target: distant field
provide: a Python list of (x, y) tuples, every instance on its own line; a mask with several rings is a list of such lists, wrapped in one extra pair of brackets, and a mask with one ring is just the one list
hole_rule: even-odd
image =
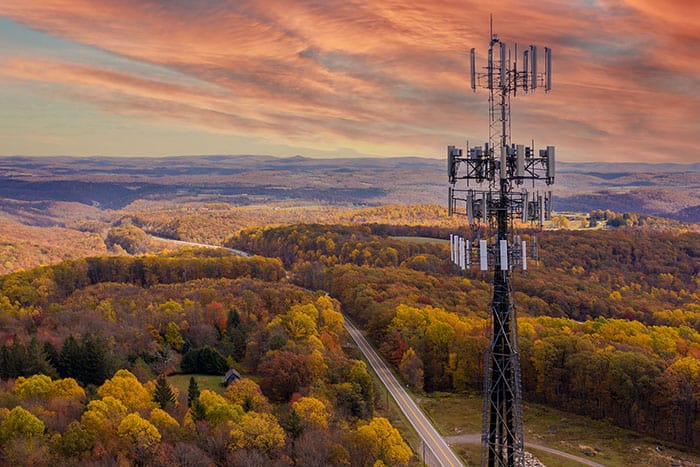
[(179, 390), (182, 393), (186, 394), (189, 386), (190, 377), (194, 377), (200, 390), (206, 389), (217, 393), (222, 394), (225, 389), (221, 384), (222, 376), (214, 375), (182, 374), (177, 374), (167, 377), (168, 383)]
[(449, 239), (439, 239), (427, 237), (409, 236), (391, 236), (390, 238), (397, 240), (416, 243), (423, 244), (427, 244), (431, 243), (436, 244), (449, 244)]

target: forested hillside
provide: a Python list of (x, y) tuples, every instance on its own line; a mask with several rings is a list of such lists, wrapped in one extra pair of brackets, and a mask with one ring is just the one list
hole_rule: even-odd
[[(515, 301), (518, 309), (524, 397), (598, 418), (612, 419), (616, 424), (694, 447), (700, 443), (700, 234), (681, 232), (620, 229), (612, 231), (544, 232), (539, 235), (542, 263), (514, 276)], [(411, 385), (428, 390), (481, 390), (483, 357), (488, 341), (489, 278), (476, 271), (463, 278), (449, 260), (449, 251), (445, 242), (413, 241), (389, 237), (385, 233), (415, 235), (415, 228), (362, 227), (302, 225), (281, 228), (255, 229), (239, 233), (226, 242), (229, 246), (278, 257), (293, 269), (294, 280), (307, 287), (325, 289), (342, 303), (344, 310), (365, 327), (375, 343)]]
[[(375, 387), (364, 363), (343, 351), (347, 344), (339, 302), (321, 293), (314, 295), (287, 282), (279, 259), (237, 258), (222, 250), (193, 250), (165, 256), (89, 258), (0, 276), (1, 305), (0, 313), (0, 463), (49, 465), (98, 464), (172, 465), (374, 465), (378, 459), (388, 465), (405, 465), (413, 454), (389, 421), (374, 414)], [(243, 376), (225, 389), (205, 375), (214, 375), (216, 382), (232, 366)], [(168, 376), (180, 372), (191, 375), (189, 386), (179, 387)]]

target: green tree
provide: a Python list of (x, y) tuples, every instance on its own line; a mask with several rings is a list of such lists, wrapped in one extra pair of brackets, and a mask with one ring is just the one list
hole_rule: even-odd
[(194, 377), (190, 377), (188, 388), (188, 407), (192, 407), (193, 402), (199, 398), (200, 392), (197, 381)]
[(153, 399), (158, 404), (161, 409), (165, 410), (169, 407), (175, 404), (176, 400), (175, 394), (173, 392), (171, 387), (164, 376), (160, 375), (157, 379), (156, 382)]
[(358, 387), (364, 403), (365, 409), (364, 411), (366, 415), (372, 415), (374, 408), (374, 384), (367, 370), (366, 364), (363, 361), (357, 360), (351, 369), (349, 375), (349, 380), (354, 386)]
[(224, 357), (215, 349), (209, 346), (190, 350), (184, 355), (181, 364), (181, 368), (184, 373), (199, 373), (213, 375), (221, 375), (225, 374), (229, 367)]

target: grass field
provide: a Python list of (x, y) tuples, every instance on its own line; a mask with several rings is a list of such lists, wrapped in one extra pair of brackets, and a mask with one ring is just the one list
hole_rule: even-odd
[(427, 237), (409, 236), (391, 236), (390, 238), (397, 240), (416, 243), (423, 244), (429, 243), (442, 244), (449, 244), (449, 239), (439, 239)]
[[(570, 461), (564, 460), (555, 455), (527, 448), (528, 442), (538, 444), (580, 456), (611, 467), (636, 466), (700, 466), (700, 455), (686, 451), (682, 448), (642, 436), (634, 432), (613, 426), (604, 421), (598, 421), (535, 404), (525, 404), (523, 412), (526, 450), (530, 451), (549, 467), (578, 465)], [(457, 396), (449, 394), (437, 394), (430, 397), (421, 396), (420, 403), (425, 412), (429, 414), (437, 429), (445, 436), (476, 433), (481, 433), (482, 399), (476, 396)], [(475, 459), (478, 466), (479, 446), (459, 445), (455, 449), (460, 453), (464, 450), (467, 455), (462, 455), (466, 462), (470, 462)]]
[(200, 390), (206, 389), (221, 394), (223, 393), (225, 389), (221, 384), (222, 376), (214, 375), (186, 374), (174, 374), (167, 378), (169, 384), (178, 390), (182, 394), (187, 394), (187, 389), (188, 391), (190, 377), (194, 377)]

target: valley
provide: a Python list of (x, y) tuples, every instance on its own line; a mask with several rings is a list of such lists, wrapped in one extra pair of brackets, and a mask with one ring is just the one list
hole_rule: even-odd
[[(476, 270), (463, 274), (449, 261), (448, 234), (469, 231), (463, 220), (446, 214), (442, 166), (428, 159), (345, 160), (224, 156), (157, 159), (2, 158), (0, 214), (0, 331), (2, 370), (0, 424), (4, 460), (33, 455), (37, 463), (77, 458), (92, 462), (166, 463), (199, 457), (220, 465), (287, 464), (323, 459), (322, 465), (369, 465), (380, 457), (388, 465), (417, 465), (421, 445), (385, 397), (342, 325), (344, 312), (357, 324), (446, 436), (475, 435), (480, 429), (479, 393), (483, 386), (484, 352), (488, 342), (489, 277)], [(524, 239), (539, 238), (540, 261), (514, 278), (526, 413), (526, 440), (606, 465), (624, 465), (641, 452), (652, 465), (669, 461), (685, 466), (700, 462), (697, 400), (700, 388), (700, 234), (692, 212), (697, 206), (697, 166), (670, 167), (657, 186), (650, 166), (562, 164), (562, 176), (571, 177), (573, 187), (556, 193), (555, 210), (563, 211), (540, 232), (527, 225), (518, 226)], [(235, 391), (218, 387), (215, 381), (229, 368), (236, 369), (245, 385)], [(454, 438), (457, 453), (468, 466), (478, 460), (478, 447)], [(160, 405), (154, 392), (160, 375), (166, 375), (175, 393)], [(138, 444), (129, 435), (132, 424), (153, 433), (148, 444)], [(201, 407), (188, 394), (189, 376), (201, 379)], [(198, 248), (195, 243), (218, 245), (254, 255), (244, 258), (224, 249)], [(252, 434), (262, 426), (275, 436), (258, 443)], [(118, 392), (121, 384), (140, 388), (136, 399)], [(549, 465), (562, 465), (556, 455), (534, 450)], [(21, 418), (37, 429), (28, 433), (11, 427)], [(208, 362), (191, 368), (188, 362), (204, 351)], [(99, 414), (115, 413), (113, 425), (106, 424)], [(632, 446), (607, 440), (623, 436)], [(669, 183), (687, 184), (685, 190), (669, 188)], [(93, 361), (77, 357), (88, 349)], [(390, 447), (377, 442), (386, 433)]]

